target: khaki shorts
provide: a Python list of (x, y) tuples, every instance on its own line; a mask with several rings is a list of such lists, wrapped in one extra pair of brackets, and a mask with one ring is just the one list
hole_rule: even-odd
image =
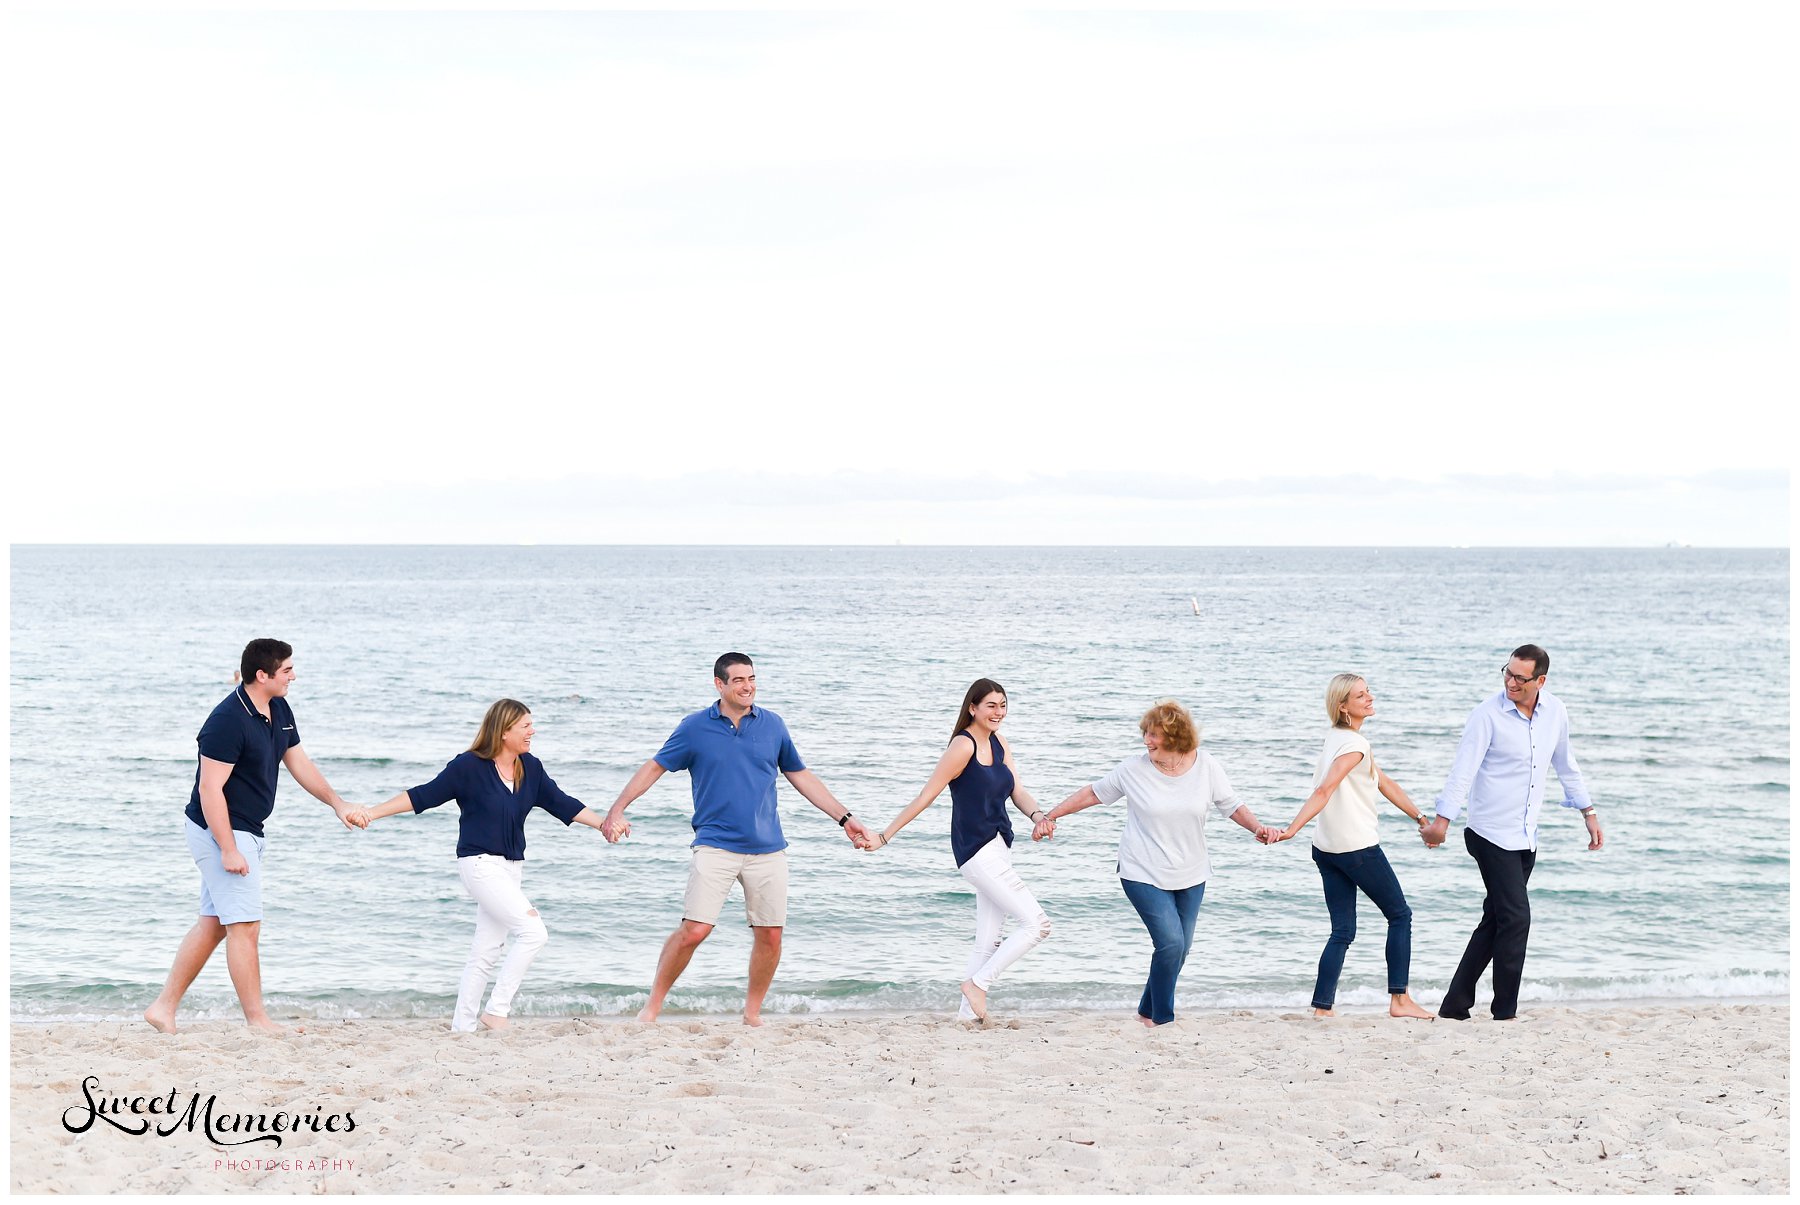
[(785, 851), (762, 854), (741, 854), (707, 846), (695, 846), (683, 908), (683, 919), (714, 926), (734, 882), (742, 882), (748, 924), (752, 926), (784, 927), (787, 898), (787, 869)]

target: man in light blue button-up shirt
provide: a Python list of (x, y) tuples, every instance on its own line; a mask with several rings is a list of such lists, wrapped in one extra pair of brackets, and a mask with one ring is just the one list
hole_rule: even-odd
[(1472, 934), (1438, 1013), (1451, 1019), (1469, 1019), (1478, 980), (1492, 962), (1494, 991), (1493, 1016), (1501, 1021), (1515, 1017), (1530, 924), (1527, 884), (1535, 862), (1538, 821), (1552, 767), (1564, 788), (1562, 806), (1580, 809), (1587, 825), (1590, 851), (1602, 848), (1603, 834), (1570, 745), (1568, 715), (1560, 701), (1543, 689), (1549, 663), (1548, 652), (1529, 643), (1515, 650), (1503, 672), (1504, 689), (1477, 706), (1468, 718), (1449, 776), (1435, 803), (1436, 819), (1421, 832), (1427, 845), (1434, 848), (1443, 843), (1451, 821), (1466, 810), (1465, 843), (1480, 869), (1486, 889), (1481, 922)]

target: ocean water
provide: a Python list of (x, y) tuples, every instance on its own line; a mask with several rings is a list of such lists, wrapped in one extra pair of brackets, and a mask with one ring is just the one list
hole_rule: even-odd
[[(181, 836), (199, 723), (222, 696), (247, 638), (274, 634), (297, 649), (292, 701), (307, 750), (346, 799), (376, 803), (427, 778), (468, 743), (488, 702), (511, 694), (534, 708), (537, 752), (564, 787), (601, 811), (683, 714), (711, 703), (710, 664), (728, 648), (756, 657), (762, 704), (784, 715), (808, 764), (858, 816), (883, 824), (913, 796), (943, 748), (964, 687), (985, 674), (1009, 689), (1008, 733), (1026, 787), (1055, 803), (1139, 748), (1135, 718), (1159, 695), (1182, 698), (1204, 723), (1206, 745), (1262, 820), (1287, 821), (1306, 794), (1323, 727), (1323, 684), (1341, 669), (1367, 676), (1379, 707), (1366, 729), (1382, 767), (1426, 806), (1441, 785), (1468, 709), (1499, 687), (1499, 668), (1512, 646), (1533, 639), (1553, 652), (1550, 686), (1572, 711), (1575, 750), (1606, 826), (1607, 848), (1590, 854), (1577, 815), (1548, 807), (1541, 828), (1526, 1001), (1785, 996), (1789, 988), (1789, 570), (1786, 550), (1617, 550), (1130, 548), (19, 547), (11, 549), (11, 1002), (15, 1019), (132, 1017), (154, 996), (195, 910), (197, 879)], [(278, 1015), (447, 1017), (474, 922), (455, 875), (453, 807), (349, 832), (285, 776), (269, 833), (262, 958), (266, 993)], [(971, 932), (973, 900), (950, 859), (948, 793), (885, 851), (862, 854), (783, 782), (780, 789), (792, 874), (789, 926), (770, 1011), (952, 1010)], [(619, 845), (537, 814), (529, 824), (526, 887), (552, 932), (515, 1007), (521, 1015), (629, 1014), (642, 1004), (661, 940), (678, 921), (690, 836), (688, 778), (671, 774), (632, 807), (633, 837)], [(1305, 839), (1270, 849), (1216, 816), (1208, 827), (1214, 870), (1177, 1003), (1180, 1008), (1304, 1007), (1328, 923)], [(996, 1010), (1130, 1009), (1141, 989), (1150, 947), (1113, 874), (1123, 804), (1072, 816), (1052, 843), (1017, 843), (1014, 862), (1053, 918), (1054, 933), (1000, 981)], [(1457, 834), (1430, 852), (1397, 810), (1383, 818), (1383, 840), (1415, 912), (1413, 992), (1435, 1003), (1480, 912), (1481, 881)], [(671, 998), (674, 1012), (728, 1013), (740, 1006), (749, 942), (736, 896)], [(1380, 916), (1365, 900), (1339, 999), (1353, 1009), (1385, 1000)], [(185, 1016), (237, 1015), (221, 954), (189, 995)]]

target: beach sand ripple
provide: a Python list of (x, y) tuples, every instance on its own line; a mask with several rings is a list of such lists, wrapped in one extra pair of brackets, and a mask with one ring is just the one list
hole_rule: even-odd
[[(887, 1192), (1723, 1192), (1785, 1194), (1789, 1188), (1788, 1007), (1757, 1003), (1536, 1009), (1516, 1023), (1398, 1022), (1379, 1015), (1195, 1014), (1152, 1032), (1121, 1016), (1086, 1014), (998, 1017), (985, 1028), (931, 1015), (775, 1017), (754, 1031), (730, 1019), (520, 1021), (506, 1034), (450, 1035), (446, 1024), (417, 1021), (313, 1022), (306, 1034), (271, 1040), (226, 1023), (199, 1023), (171, 1037), (119, 1023), (12, 1026), (12, 1189), (27, 1192)], [(217, 1096), (216, 1113), (353, 1114), (353, 1132), (285, 1133), (283, 1144), (209, 1142), (202, 1132), (128, 1134), (101, 1120), (79, 1135), (64, 1127), (88, 1117), (82, 1085), (91, 1075), (101, 1098)]]

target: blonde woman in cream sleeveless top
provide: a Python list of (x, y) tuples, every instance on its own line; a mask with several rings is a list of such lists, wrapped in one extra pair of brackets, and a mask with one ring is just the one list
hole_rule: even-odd
[(1326, 690), (1326, 713), (1331, 722), (1315, 771), (1313, 792), (1277, 840), (1291, 840), (1316, 816), (1312, 856), (1318, 867), (1331, 923), (1331, 935), (1320, 957), (1312, 1004), (1316, 1016), (1334, 1016), (1335, 994), (1346, 954), (1355, 937), (1357, 893), (1367, 894), (1387, 919), (1386, 955), (1391, 1017), (1430, 1019), (1432, 1015), (1410, 998), (1411, 910), (1379, 842), (1378, 821), (1382, 796), (1422, 826), (1426, 820), (1404, 791), (1377, 766), (1361, 726), (1375, 711), (1373, 696), (1362, 676), (1347, 673), (1334, 676)]

